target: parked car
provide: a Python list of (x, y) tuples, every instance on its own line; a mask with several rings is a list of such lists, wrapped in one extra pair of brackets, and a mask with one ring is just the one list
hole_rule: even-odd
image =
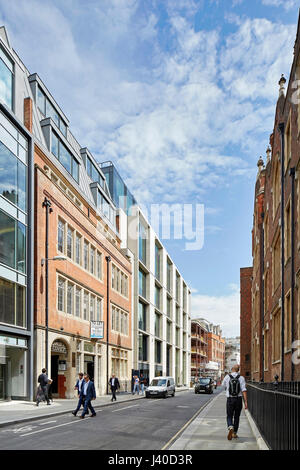
[(206, 378), (202, 377), (204, 378), (199, 378), (197, 382), (195, 384), (194, 390), (197, 395), (198, 392), (198, 394), (203, 392), (212, 394), (214, 389), (214, 383), (213, 379), (208, 377)]
[(175, 396), (175, 382), (173, 377), (157, 377), (153, 378), (149, 386), (146, 391), (146, 398), (148, 398), (157, 396), (161, 396), (166, 399), (168, 395)]

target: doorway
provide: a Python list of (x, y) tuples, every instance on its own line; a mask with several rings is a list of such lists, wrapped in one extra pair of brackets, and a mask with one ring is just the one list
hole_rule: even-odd
[(94, 381), (94, 356), (84, 355), (84, 373), (85, 373), (89, 375), (91, 381)]
[(0, 364), (0, 400), (4, 400), (5, 398), (5, 366), (4, 364)]
[(53, 381), (52, 385), (51, 386), (52, 393), (57, 394), (58, 392), (58, 365), (59, 355), (51, 355), (51, 378)]

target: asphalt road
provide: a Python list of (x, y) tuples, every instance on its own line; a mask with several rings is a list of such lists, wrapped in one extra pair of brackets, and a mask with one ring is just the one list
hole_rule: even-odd
[(219, 390), (215, 390), (214, 395), (196, 394), (192, 391), (178, 392), (175, 397), (146, 399), (139, 400), (135, 402), (120, 403), (116, 402), (114, 406), (104, 407), (96, 410), (97, 414), (95, 418), (87, 417), (83, 420), (70, 414), (29, 422), (23, 424), (4, 427), (0, 429), (0, 449), (13, 450), (86, 450), (90, 449), (121, 450), (160, 450), (171, 440), (207, 401), (211, 400)]

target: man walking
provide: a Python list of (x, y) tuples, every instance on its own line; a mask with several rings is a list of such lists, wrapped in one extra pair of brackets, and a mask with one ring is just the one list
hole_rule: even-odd
[(226, 375), (223, 381), (222, 385), (225, 386), (227, 399), (227, 403), (226, 408), (227, 412), (228, 440), (238, 437), (237, 433), (239, 426), (239, 421), (242, 408), (242, 396), (244, 399), (245, 410), (248, 407), (247, 402), (247, 392), (246, 385), (244, 377), (239, 375), (239, 365), (235, 364), (232, 368), (232, 373)]
[(139, 383), (140, 381), (138, 376), (136, 375), (133, 377), (134, 381), (134, 385), (132, 394), (134, 395), (137, 390), (137, 392), (138, 396), (139, 394)]
[[(74, 389), (77, 390), (78, 397), (80, 397), (81, 389), (83, 385), (85, 382), (83, 378), (83, 374), (81, 371), (78, 375), (78, 378), (75, 385)], [(82, 405), (84, 408), (84, 403), (82, 400)], [(87, 410), (87, 414), (89, 414), (89, 410)]]
[[(48, 396), (48, 384), (52, 382), (48, 377), (47, 374), (47, 370), (44, 368), (43, 368), (41, 373), (38, 378), (38, 383), (40, 384), (40, 388), (44, 396), (46, 401), (47, 401), (47, 405), (49, 405), (51, 404)], [(41, 394), (38, 393), (37, 396), (36, 402), (36, 406), (39, 406), (39, 404), (41, 400)]]
[(141, 394), (144, 395), (144, 390), (146, 383), (147, 382), (142, 373), (140, 375), (140, 380)]
[(118, 379), (115, 375), (116, 374), (112, 374), (111, 379), (110, 377), (109, 384), (111, 389), (112, 395), (111, 401), (115, 400), (116, 402), (116, 390), (120, 388), (119, 380)]
[(83, 419), (87, 413), (88, 408), (90, 409), (91, 413), (91, 417), (95, 417), (96, 413), (94, 409), (91, 404), (92, 400), (96, 399), (96, 394), (94, 384), (90, 379), (89, 375), (85, 373), (84, 378), (84, 382), (81, 388), (80, 396), (79, 399), (77, 407), (72, 413), (75, 417), (83, 402), (84, 404), (84, 408), (80, 418)]

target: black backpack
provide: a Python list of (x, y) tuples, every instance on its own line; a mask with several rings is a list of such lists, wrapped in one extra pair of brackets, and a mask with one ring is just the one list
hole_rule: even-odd
[(230, 379), (229, 384), (229, 395), (233, 397), (237, 397), (241, 389), (239, 380), (240, 376), (239, 374), (235, 377), (233, 377), (230, 373), (229, 375)]

